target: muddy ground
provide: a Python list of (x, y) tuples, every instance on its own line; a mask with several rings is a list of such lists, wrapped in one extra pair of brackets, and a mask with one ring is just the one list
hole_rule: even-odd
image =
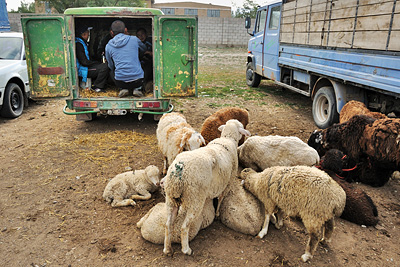
[[(157, 125), (152, 116), (144, 116), (144, 121), (138, 121), (137, 115), (100, 117), (91, 122), (80, 122), (62, 112), (65, 101), (61, 100), (33, 101), (20, 118), (11, 120), (0, 117), (0, 266), (7, 266), (341, 266), (400, 266), (400, 214), (399, 179), (392, 178), (384, 187), (374, 188), (361, 184), (355, 185), (366, 191), (377, 205), (380, 223), (375, 227), (363, 227), (337, 218), (332, 242), (329, 246), (319, 245), (313, 259), (308, 263), (303, 263), (300, 258), (304, 252), (307, 235), (301, 222), (295, 219), (286, 219), (284, 228), (277, 230), (273, 226), (262, 240), (230, 230), (216, 220), (207, 228), (201, 231), (190, 244), (194, 253), (191, 257), (180, 253), (180, 244), (173, 244), (175, 252), (174, 257), (165, 257), (162, 252), (163, 246), (150, 243), (142, 238), (136, 223), (154, 204), (164, 201), (164, 196), (158, 191), (151, 200), (138, 202), (137, 206), (121, 208), (112, 208), (102, 198), (103, 191), (110, 178), (129, 169), (142, 169), (151, 164), (162, 167), (162, 158), (157, 149), (155, 133)], [(265, 135), (276, 134), (286, 136), (297, 136), (305, 141), (316, 127), (312, 120), (310, 98), (276, 88), (265, 80), (257, 90), (248, 89), (244, 81), (245, 49), (221, 49), (201, 48), (199, 68), (199, 98), (174, 100), (175, 110), (182, 112), (193, 127), (199, 130), (204, 119), (223, 106), (236, 106), (248, 108), (250, 115), (248, 129), (252, 134)]]

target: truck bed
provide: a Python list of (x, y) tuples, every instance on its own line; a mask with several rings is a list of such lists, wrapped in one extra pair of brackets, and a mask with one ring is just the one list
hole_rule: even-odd
[(389, 51), (399, 53), (400, 47), (400, 5), (393, 0), (297, 0), (293, 1), (287, 1), (283, 6), (282, 11), (280, 43), (337, 48), (364, 49), (370, 50)]
[(279, 65), (284, 66), (289, 66), (293, 69), (300, 69), (309, 73), (318, 73), (332, 78), (339, 79), (344, 83), (354, 83), (358, 85), (371, 87), (369, 89), (384, 90), (386, 94), (396, 96), (400, 95), (400, 58), (397, 56), (373, 54), (374, 53), (360, 53), (343, 50), (335, 50), (319, 49), (307, 47), (302, 47), (291, 45), (281, 45), (280, 50)]

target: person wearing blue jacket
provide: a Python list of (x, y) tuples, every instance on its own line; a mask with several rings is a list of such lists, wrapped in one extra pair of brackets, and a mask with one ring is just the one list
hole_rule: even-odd
[(91, 89), (97, 92), (101, 92), (104, 91), (107, 80), (109, 76), (109, 69), (107, 64), (94, 61), (90, 59), (88, 47), (89, 32), (90, 28), (85, 25), (80, 25), (76, 31), (77, 38), (75, 38), (76, 46), (76, 60), (78, 72), (78, 76), (81, 78), (82, 82), (86, 83), (88, 77), (94, 79), (94, 82)]
[(121, 89), (118, 97), (124, 97), (130, 94), (131, 90), (133, 95), (139, 97), (143, 96), (142, 89), (144, 74), (139, 58), (139, 52), (144, 53), (146, 46), (135, 36), (131, 36), (127, 34), (128, 32), (123, 21), (117, 20), (111, 24), (111, 33), (113, 37), (106, 46), (105, 53), (106, 58), (109, 68), (114, 71), (116, 85)]

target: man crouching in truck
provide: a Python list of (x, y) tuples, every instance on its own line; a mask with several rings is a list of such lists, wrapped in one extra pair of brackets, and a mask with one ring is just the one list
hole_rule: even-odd
[(109, 68), (114, 71), (116, 85), (121, 89), (118, 97), (124, 97), (129, 95), (133, 89), (133, 96), (139, 97), (143, 96), (142, 88), (144, 73), (141, 66), (139, 58), (139, 51), (144, 52), (146, 50), (146, 46), (135, 36), (127, 35), (128, 31), (124, 23), (120, 20), (116, 20), (111, 25), (111, 33), (113, 37), (106, 46), (105, 53)]
[(85, 25), (80, 25), (76, 32), (78, 35), (75, 40), (76, 44), (76, 56), (77, 60), (78, 76), (82, 78), (82, 82), (86, 83), (87, 78), (91, 78), (95, 79), (91, 89), (98, 93), (104, 91), (107, 80), (109, 76), (109, 69), (107, 64), (94, 61), (90, 60), (87, 41), (88, 41), (90, 28)]

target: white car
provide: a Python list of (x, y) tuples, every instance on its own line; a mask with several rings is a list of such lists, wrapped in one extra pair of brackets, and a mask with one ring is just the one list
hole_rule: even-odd
[(0, 32), (0, 115), (4, 117), (15, 118), (21, 115), (25, 106), (27, 105), (30, 94), (29, 82), (25, 57), (25, 51), (23, 37), (23, 33), (13, 32)]

